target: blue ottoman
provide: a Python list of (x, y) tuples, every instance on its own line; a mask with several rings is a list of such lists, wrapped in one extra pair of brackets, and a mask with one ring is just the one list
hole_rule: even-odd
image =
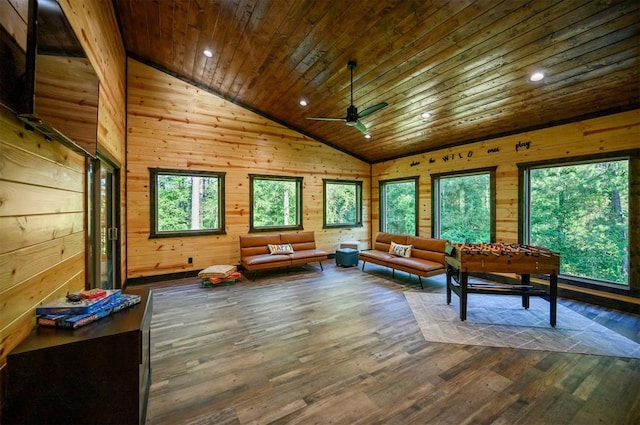
[(358, 256), (358, 250), (351, 248), (337, 248), (335, 254), (336, 266), (357, 266), (359, 261)]

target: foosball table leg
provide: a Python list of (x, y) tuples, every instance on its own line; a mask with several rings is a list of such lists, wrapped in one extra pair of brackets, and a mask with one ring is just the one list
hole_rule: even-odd
[(552, 327), (556, 327), (557, 305), (557, 279), (558, 277), (556, 273), (550, 275), (549, 295), (550, 309), (550, 323)]
[(468, 272), (462, 272), (460, 278), (460, 317), (461, 321), (465, 321), (467, 313), (467, 299), (468, 295), (467, 291), (468, 287)]
[(452, 271), (450, 267), (448, 267), (446, 271), (446, 293), (447, 305), (451, 304), (451, 283), (452, 285), (451, 279), (452, 279), (451, 275)]
[(530, 305), (530, 297), (527, 293), (526, 295), (527, 288), (523, 287), (526, 285), (530, 285), (530, 275), (528, 274), (522, 274), (521, 277), (521, 285), (523, 286), (522, 291), (523, 291), (522, 296), (522, 307), (525, 309), (529, 309)]

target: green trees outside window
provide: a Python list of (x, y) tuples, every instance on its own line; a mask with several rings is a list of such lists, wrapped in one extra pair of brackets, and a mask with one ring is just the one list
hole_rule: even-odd
[(268, 231), (302, 229), (302, 177), (265, 176), (261, 175), (250, 175), (250, 185), (251, 207), (250, 215), (251, 231)]
[(528, 208), (528, 242), (534, 245), (541, 245), (559, 252), (561, 256), (561, 274), (628, 285), (629, 277), (629, 160), (619, 160), (540, 167), (528, 169)]
[(384, 232), (413, 235), (417, 235), (418, 221), (418, 177), (412, 177), (403, 179), (380, 181), (380, 230)]
[(351, 227), (362, 226), (362, 181), (357, 181), (335, 180), (323, 179), (324, 199), (324, 228), (339, 227)]
[(494, 237), (493, 225), (494, 207), (492, 188), (493, 170), (485, 170), (485, 171), (462, 174), (444, 175), (433, 176), (434, 216), (434, 233), (436, 237), (459, 243), (485, 243), (492, 242)]
[(180, 170), (150, 169), (151, 207), (151, 237), (176, 236), (181, 236), (197, 234), (224, 234), (224, 179), (225, 173), (213, 172), (199, 172)]

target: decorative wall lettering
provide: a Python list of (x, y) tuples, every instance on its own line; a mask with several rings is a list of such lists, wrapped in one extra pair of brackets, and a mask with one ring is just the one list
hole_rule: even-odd
[(412, 167), (416, 166), (420, 164), (420, 162), (416, 161), (412, 161), (414, 162), (411, 162), (410, 166)]
[(431, 164), (436, 162), (435, 159), (434, 160), (431, 156), (429, 159), (429, 163)]
[(518, 142), (515, 146), (515, 148), (516, 152), (523, 148), (527, 150), (530, 148), (530, 141), (522, 142), (523, 141), (518, 141)]
[(499, 147), (496, 147), (488, 149), (487, 153), (496, 153), (500, 151), (500, 148)]
[[(456, 154), (448, 154), (444, 156), (443, 155), (442, 159), (445, 163), (446, 162), (449, 160), (453, 160), (456, 158)], [(467, 158), (471, 158), (473, 154), (473, 151), (468, 151), (466, 155)], [(460, 159), (464, 158), (464, 156), (462, 153), (458, 153), (457, 156)]]

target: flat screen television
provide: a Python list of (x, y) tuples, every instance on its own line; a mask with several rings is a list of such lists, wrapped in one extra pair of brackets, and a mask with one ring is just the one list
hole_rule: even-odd
[[(3, 72), (11, 77), (21, 89), (13, 90), (2, 97), (3, 104), (14, 110), (22, 121), (41, 132), (46, 138), (58, 141), (76, 151), (95, 158), (97, 150), (99, 79), (59, 5), (56, 0), (30, 0), (26, 51), (15, 47), (7, 49), (13, 56), (10, 67)], [(24, 76), (20, 82), (21, 71), (20, 66), (24, 66)], [(24, 52), (24, 61), (20, 57), (20, 51)], [(7, 40), (3, 40), (3, 45), (8, 44)], [(7, 36), (3, 29), (3, 39)]]

